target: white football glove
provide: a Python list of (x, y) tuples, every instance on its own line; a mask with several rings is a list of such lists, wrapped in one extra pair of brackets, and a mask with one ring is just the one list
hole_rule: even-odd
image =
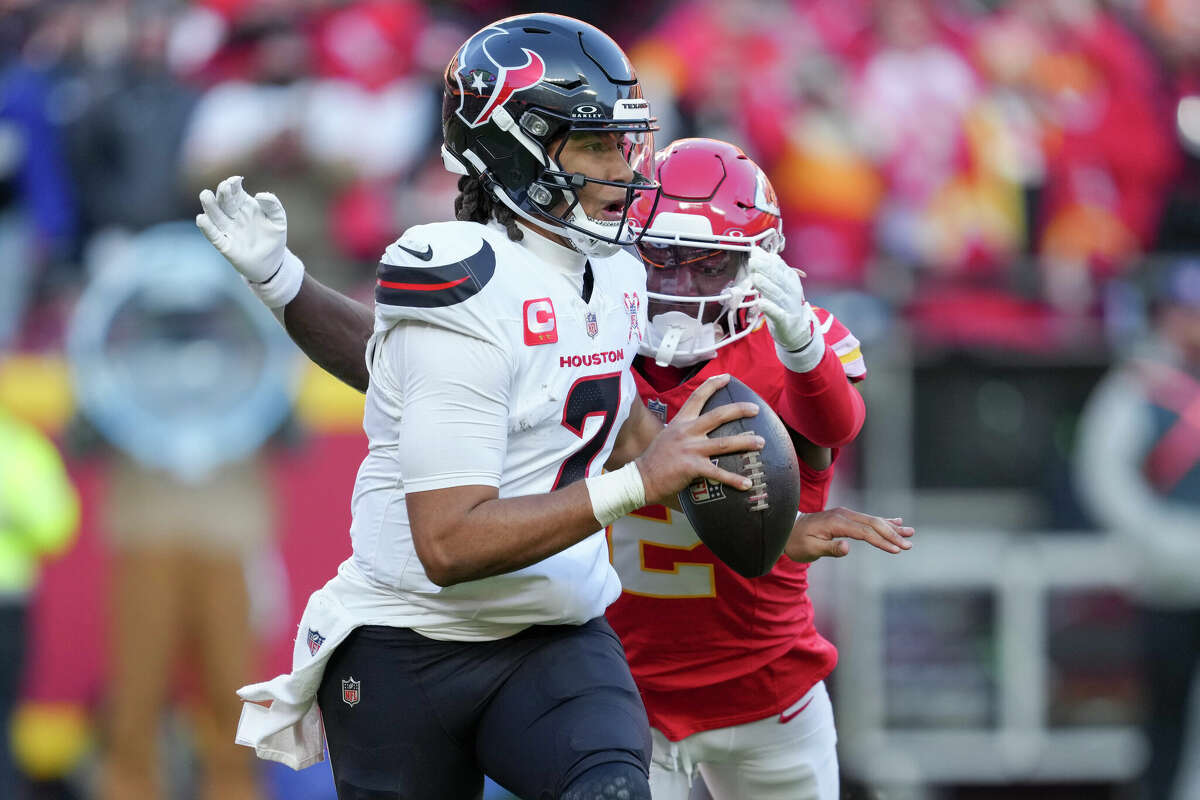
[(252, 197), (242, 188), (242, 176), (231, 176), (218, 185), (216, 193), (206, 189), (198, 195), (204, 212), (196, 216), (196, 224), (214, 246), (244, 277), (261, 300), (271, 309), (283, 307), (297, 295), (303, 279), (304, 267), (302, 263), (286, 246), (287, 223), (285, 210), (276, 196), (265, 191)]
[(801, 276), (805, 273), (789, 266), (779, 255), (755, 246), (751, 251), (748, 265), (753, 284), (759, 295), (758, 305), (766, 320), (780, 359), (793, 372), (806, 372), (816, 367), (824, 354), (824, 339), (811, 306), (805, 299)]

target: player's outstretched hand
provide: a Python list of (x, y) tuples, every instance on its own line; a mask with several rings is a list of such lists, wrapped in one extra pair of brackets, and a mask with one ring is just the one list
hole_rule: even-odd
[(803, 349), (814, 338), (816, 322), (815, 316), (805, 298), (801, 277), (805, 273), (789, 266), (781, 256), (754, 245), (749, 258), (748, 265), (753, 284), (759, 295), (758, 305), (766, 319), (772, 338), (787, 351), (797, 351)]
[(232, 176), (220, 182), (215, 193), (207, 188), (198, 195), (203, 211), (196, 218), (196, 224), (218, 251), (248, 280), (254, 283), (265, 283), (278, 272), (283, 262), (286, 249), (287, 224), (285, 211), (279, 200), (271, 193), (261, 192), (252, 197), (242, 188), (242, 176)]
[(901, 518), (882, 518), (840, 507), (817, 512), (805, 514), (798, 518), (785, 549), (785, 554), (794, 561), (809, 563), (823, 557), (841, 557), (848, 554), (850, 545), (843, 539), (859, 539), (885, 552), (894, 554), (911, 548), (912, 544), (908, 539), (914, 534), (914, 528), (904, 526)]
[(676, 494), (698, 477), (702, 476), (742, 490), (750, 488), (750, 480), (744, 476), (718, 468), (710, 458), (721, 454), (760, 450), (765, 441), (755, 433), (709, 438), (708, 433), (723, 424), (741, 418), (753, 416), (759, 412), (756, 405), (746, 402), (725, 404), (700, 415), (707, 400), (719, 389), (728, 384), (729, 374), (710, 377), (695, 390), (669, 424), (656, 437), (636, 461), (645, 489), (646, 503), (651, 504), (674, 504)]

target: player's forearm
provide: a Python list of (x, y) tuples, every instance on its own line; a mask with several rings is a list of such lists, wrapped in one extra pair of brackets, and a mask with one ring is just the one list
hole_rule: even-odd
[(449, 524), (434, 518), (441, 503), (438, 490), (410, 496), (408, 505), (417, 553), (430, 580), (443, 587), (511, 572), (535, 564), (583, 540), (604, 527), (595, 519), (586, 482), (578, 481), (562, 489), (545, 494), (483, 500)]
[(415, 549), (431, 581), (443, 586), (509, 572), (535, 563), (579, 542), (624, 515), (648, 504), (662, 503), (699, 476), (746, 491), (751, 487), (750, 477), (718, 467), (719, 455), (763, 449), (764, 439), (753, 432), (712, 438), (707, 434), (729, 421), (753, 416), (759, 409), (752, 403), (726, 403), (703, 414), (698, 413), (714, 392), (728, 383), (728, 374), (707, 379), (687, 400), (671, 424), (662, 429), (636, 461), (611, 472), (576, 481), (563, 488), (544, 494), (500, 499), (496, 487), (478, 484), (409, 492), (405, 498)]
[(607, 471), (615, 470), (636, 459), (646, 450), (665, 426), (659, 418), (649, 411), (639, 398), (632, 406), (628, 417), (621, 427), (609, 458), (604, 466)]
[(822, 358), (816, 367), (806, 372), (787, 371), (787, 379), (778, 410), (782, 419), (793, 429), (818, 446), (828, 448), (842, 447), (854, 439), (861, 429), (865, 418), (865, 405), (862, 397), (847, 379), (837, 354), (828, 346)]
[(343, 382), (362, 392), (366, 391), (369, 379), (365, 361), (366, 344), (372, 332), (374, 322), (372, 309), (325, 286), (306, 273), (298, 295), (285, 306), (283, 316), (285, 328), (293, 340), (313, 362)]

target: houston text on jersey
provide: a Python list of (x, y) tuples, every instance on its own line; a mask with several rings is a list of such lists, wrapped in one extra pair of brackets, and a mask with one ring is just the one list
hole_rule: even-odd
[(589, 366), (623, 362), (624, 358), (623, 348), (614, 350), (604, 351), (581, 355), (560, 356), (560, 368), (576, 368), (582, 366)]

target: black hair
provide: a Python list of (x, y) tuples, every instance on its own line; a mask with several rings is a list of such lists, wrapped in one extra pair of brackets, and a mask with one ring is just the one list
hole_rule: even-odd
[(459, 194), (454, 203), (456, 218), (461, 221), (470, 221), (485, 224), (494, 219), (505, 227), (509, 239), (513, 241), (521, 241), (524, 236), (517, 223), (517, 215), (508, 207), (493, 197), (479, 178), (464, 175), (459, 178), (458, 185)]

